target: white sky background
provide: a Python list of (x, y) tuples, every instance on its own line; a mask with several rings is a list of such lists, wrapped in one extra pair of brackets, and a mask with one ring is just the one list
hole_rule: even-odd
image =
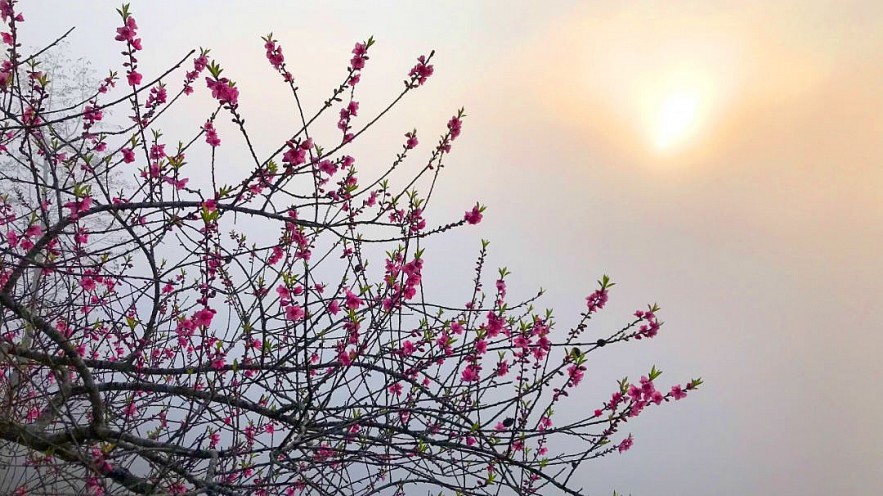
[[(883, 34), (883, 8), (879, 2), (753, 2), (692, 4), (527, 2), (131, 2), (145, 44), (140, 61), (147, 81), (193, 48), (206, 46), (240, 87), (242, 110), (258, 147), (266, 152), (292, 130), (295, 108), (265, 59), (260, 36), (273, 31), (308, 103), (319, 103), (343, 74), (353, 43), (373, 35), (377, 38), (360, 89), (361, 114), (367, 115), (390, 100), (417, 56), (436, 48), (436, 75), (361, 142), (357, 161), (365, 171), (383, 165), (397, 152), (403, 132), (418, 127), (424, 151), (457, 108), (465, 105), (468, 116), (428, 215), (431, 226), (459, 216), (477, 199), (490, 206), (482, 225), (440, 238), (427, 250), (427, 283), (442, 295), (464, 302), (479, 238), (491, 239), (491, 267), (506, 265), (514, 272), (509, 293), (528, 296), (543, 285), (564, 333), (602, 272), (618, 282), (601, 323), (614, 328), (647, 302), (659, 301), (666, 324), (659, 338), (610, 350), (589, 362), (590, 394), (569, 402), (575, 414), (596, 408), (623, 374), (635, 378), (655, 364), (665, 371), (660, 384), (676, 383), (701, 374), (707, 385), (686, 400), (654, 409), (629, 425), (636, 438), (633, 451), (586, 465), (579, 477), (590, 494), (611, 494), (614, 488), (639, 496), (876, 494), (883, 485), (883, 359), (883, 318), (879, 312), (883, 286)], [(43, 44), (73, 25), (70, 55), (90, 59), (99, 75), (120, 65), (119, 44), (113, 41), (117, 2), (23, 1), (25, 42)], [(683, 69), (703, 85), (702, 117), (692, 142), (669, 154), (652, 149), (643, 98)], [(170, 142), (190, 135), (213, 107), (203, 85), (163, 127)], [(230, 126), (220, 125), (222, 162), (233, 179), (249, 168)]]

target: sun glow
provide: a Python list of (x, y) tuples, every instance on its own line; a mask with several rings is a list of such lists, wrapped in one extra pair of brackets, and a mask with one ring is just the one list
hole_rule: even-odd
[(644, 80), (638, 92), (640, 96), (639, 101), (638, 118), (647, 140), (656, 153), (665, 154), (680, 153), (690, 147), (697, 145), (705, 129), (711, 125), (709, 121), (717, 99), (716, 85), (711, 82), (716, 79), (699, 67), (691, 66), (661, 68), (655, 76)]
[(668, 150), (688, 140), (697, 130), (700, 114), (700, 98), (696, 93), (685, 91), (671, 93), (662, 99), (657, 110), (653, 131), (655, 146), (660, 150)]
[[(704, 23), (658, 24), (652, 15), (646, 19), (635, 13), (633, 18), (626, 14), (607, 23), (585, 22), (584, 27), (573, 32), (594, 33), (597, 39), (563, 39), (561, 46), (589, 47), (578, 55), (568, 54), (559, 64), (572, 70), (573, 57), (580, 61), (582, 78), (579, 95), (562, 92), (559, 112), (570, 112), (595, 137), (615, 145), (620, 150), (648, 163), (687, 163), (712, 152), (719, 141), (722, 124), (740, 96), (738, 92), (745, 75), (745, 48), (724, 30), (711, 32)], [(646, 21), (650, 29), (635, 33), (631, 27)]]

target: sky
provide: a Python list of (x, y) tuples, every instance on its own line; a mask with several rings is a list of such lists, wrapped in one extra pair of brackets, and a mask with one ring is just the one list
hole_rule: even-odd
[[(511, 269), (510, 294), (532, 295), (540, 286), (548, 290), (544, 304), (555, 309), (561, 333), (573, 321), (602, 273), (617, 282), (596, 332), (613, 329), (646, 303), (659, 302), (665, 324), (659, 338), (614, 349), (589, 361), (589, 393), (570, 404), (575, 412), (596, 408), (623, 375), (637, 378), (653, 364), (665, 371), (660, 381), (673, 384), (701, 375), (706, 385), (686, 400), (655, 409), (628, 426), (636, 437), (633, 450), (586, 465), (579, 481), (590, 495), (609, 495), (614, 490), (641, 496), (875, 494), (883, 485), (883, 359), (883, 317), (879, 311), (883, 287), (883, 3), (875, 1), (725, 2), (285, 2), (169, 1), (131, 1), (144, 40), (143, 71), (149, 80), (197, 46), (207, 47), (241, 88), (242, 109), (258, 147), (277, 147), (295, 124), (294, 108), (263, 57), (262, 36), (272, 31), (281, 44), (308, 106), (320, 103), (343, 74), (352, 44), (373, 35), (377, 40), (360, 91), (363, 114), (380, 109), (396, 92), (417, 55), (436, 49), (434, 77), (362, 139), (359, 158), (368, 169), (388, 162), (402, 133), (416, 126), (427, 139), (443, 131), (446, 120), (462, 105), (468, 116), (427, 215), (431, 226), (457, 217), (478, 199), (489, 207), (480, 228), (451, 233), (428, 246), (426, 279), (439, 295), (465, 295), (480, 238), (491, 240), (490, 264)], [(26, 42), (36, 47), (76, 25), (67, 49), (73, 58), (84, 57), (101, 74), (120, 63), (119, 48), (111, 41), (118, 19), (113, 1), (21, 2), (27, 21)], [(181, 105), (181, 118), (166, 125), (167, 135), (190, 133), (211, 104), (203, 91)], [(247, 161), (225, 157), (232, 173), (244, 172)]]

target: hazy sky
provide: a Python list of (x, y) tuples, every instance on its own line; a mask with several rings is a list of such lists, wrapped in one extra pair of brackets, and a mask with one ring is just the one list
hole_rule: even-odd
[[(592, 397), (570, 403), (575, 412), (597, 407), (622, 375), (636, 377), (656, 363), (666, 384), (701, 375), (707, 386), (687, 400), (656, 409), (629, 425), (636, 438), (634, 450), (586, 466), (580, 480), (591, 495), (611, 495), (613, 488), (637, 495), (869, 495), (883, 489), (883, 317), (880, 313), (883, 281), (883, 2), (552, 2), (538, 2), (131, 2), (144, 38), (143, 71), (149, 80), (194, 47), (207, 46), (241, 88), (243, 112), (260, 148), (276, 147), (294, 124), (294, 108), (263, 57), (261, 36), (273, 30), (309, 105), (320, 102), (343, 73), (352, 44), (373, 34), (378, 39), (360, 91), (363, 114), (379, 108), (395, 93), (416, 56), (436, 48), (436, 76), (363, 140), (360, 162), (389, 161), (403, 132), (417, 126), (428, 143), (460, 105), (469, 114), (428, 217), (433, 225), (457, 216), (478, 198), (489, 207), (482, 226), (439, 239), (427, 252), (427, 279), (442, 294), (462, 294), (480, 238), (491, 239), (491, 265), (508, 266), (514, 273), (509, 292), (531, 295), (539, 285), (548, 290), (547, 306), (554, 307), (563, 333), (602, 272), (617, 281), (602, 323), (613, 328), (646, 303), (659, 301), (666, 324), (659, 338), (612, 350), (589, 363)], [(24, 1), (25, 39), (35, 46), (74, 26), (70, 54), (90, 59), (100, 75), (120, 64), (119, 47), (111, 41), (118, 19), (113, 1)], [(212, 106), (204, 91), (182, 105), (184, 119), (164, 126), (169, 137), (191, 132)], [(246, 169), (229, 155), (231, 173)]]

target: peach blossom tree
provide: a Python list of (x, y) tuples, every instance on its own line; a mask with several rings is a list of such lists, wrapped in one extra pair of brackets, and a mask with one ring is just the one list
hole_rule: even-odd
[[(534, 309), (538, 297), (515, 301), (507, 295), (507, 269), (485, 273), (486, 242), (479, 248), (472, 281), (464, 281), (464, 304), (443, 303), (423, 291), (424, 263), (433, 263), (425, 239), (481, 223), (485, 207), (465, 204), (463, 217), (428, 226), (424, 211), (463, 125), (464, 112), (455, 112), (438, 140), (423, 148), (415, 130), (403, 131), (395, 158), (381, 175), (361, 176), (350, 144), (433, 76), (432, 53), (418, 57), (393, 100), (374, 116), (361, 115), (356, 92), (375, 40), (357, 43), (340, 81), (319, 109), (302, 107), (295, 74), (273, 35), (262, 38), (268, 69), (289, 91), (299, 123), (274, 150), (254, 146), (240, 110), (239, 88), (207, 50), (191, 51), (161, 74), (141, 74), (138, 23), (127, 5), (119, 9), (120, 25), (107, 39), (121, 49), (120, 65), (72, 105), (50, 106), (55, 84), (41, 68), (41, 60), (58, 42), (27, 54), (18, 39), (25, 20), (14, 0), (0, 0), (5, 56), (0, 65), (0, 179), (0, 468), (4, 493), (280, 495), (371, 494), (582, 494), (572, 478), (583, 462), (631, 448), (632, 436), (622, 433), (625, 422), (658, 405), (687, 396), (702, 380), (657, 389), (656, 367), (638, 381), (621, 380), (581, 418), (567, 419), (555, 414), (585, 382), (587, 356), (610, 346), (655, 337), (660, 328), (655, 304), (637, 312), (619, 330), (590, 329), (589, 322), (605, 306), (612, 283), (605, 275), (592, 289), (574, 328), (556, 331), (552, 312)], [(170, 139), (160, 130), (168, 108), (195, 91), (208, 91), (215, 102), (184, 137)], [(241, 146), (251, 160), (250, 172), (238, 177), (215, 166), (227, 147)], [(316, 128), (331, 113), (338, 127), (320, 143)], [(234, 123), (226, 136), (215, 127), (220, 119)], [(127, 119), (114, 125), (107, 116), (111, 110)]]

